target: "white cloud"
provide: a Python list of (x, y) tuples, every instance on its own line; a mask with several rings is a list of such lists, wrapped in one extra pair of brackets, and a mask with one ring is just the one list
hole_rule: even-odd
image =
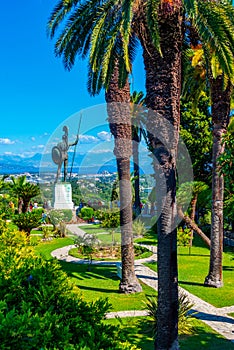
[(97, 137), (90, 135), (80, 135), (79, 138), (80, 142), (83, 143), (95, 143), (99, 141)]
[(98, 154), (111, 153), (112, 155), (113, 151), (109, 149), (92, 149), (90, 150), (86, 153), (93, 154)]
[(10, 138), (0, 138), (0, 144), (5, 145), (15, 144), (15, 141), (13, 140), (8, 139)]
[(105, 131), (102, 131), (97, 134), (97, 135), (99, 138), (100, 139), (103, 141), (111, 141), (111, 134)]
[(12, 152), (4, 152), (4, 155), (16, 155)]
[(44, 149), (45, 146), (41, 144), (33, 146), (32, 145), (32, 149), (38, 149), (39, 150)]
[(36, 139), (36, 138), (32, 136), (31, 139), (34, 143)]

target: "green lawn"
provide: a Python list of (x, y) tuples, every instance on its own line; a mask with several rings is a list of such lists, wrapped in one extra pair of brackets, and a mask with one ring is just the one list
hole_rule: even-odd
[[(204, 246), (200, 239), (196, 237), (194, 240), (194, 245), (191, 251), (191, 256), (188, 252), (188, 247), (178, 247), (178, 253), (179, 285), (193, 294), (213, 305), (216, 307), (221, 307), (234, 305), (234, 255), (231, 249), (225, 249), (226, 251), (223, 255), (223, 271), (224, 287), (218, 289), (205, 287), (203, 284), (209, 268), (209, 249)], [(157, 271), (157, 264), (145, 264), (149, 267), (156, 271)]]
[(54, 240), (41, 242), (41, 237), (40, 239), (39, 237), (40, 241), (35, 247), (35, 251), (39, 254), (43, 256), (46, 260), (52, 259), (51, 252), (56, 249), (61, 248), (65, 246), (74, 244), (74, 240), (75, 239), (66, 237), (67, 238), (56, 238), (52, 239)]
[[(234, 350), (234, 344), (227, 340), (217, 333), (211, 328), (202, 322), (198, 320), (194, 319), (193, 322), (195, 329), (194, 335), (184, 336), (179, 336), (179, 342), (181, 350), (196, 350), (200, 348), (206, 350)], [(143, 350), (154, 350), (153, 340), (149, 331), (147, 324), (147, 317), (127, 318), (122, 318), (120, 322), (116, 319), (112, 319), (106, 320), (107, 323), (118, 324), (123, 327), (126, 335), (126, 340), (129, 340), (131, 344), (135, 344), (139, 348)]]
[(148, 230), (146, 234), (145, 233), (144, 237), (136, 238), (135, 237), (134, 242), (141, 244), (156, 245), (157, 245), (157, 236), (152, 230)]
[(179, 247), (178, 252), (179, 278), (179, 285), (204, 300), (217, 307), (221, 307), (234, 305), (234, 267), (233, 252), (227, 250), (223, 255), (223, 273), (224, 287), (218, 289), (205, 287), (203, 285), (206, 276), (207, 276), (209, 268), (209, 249), (203, 246), (203, 244), (198, 239), (194, 241), (196, 245), (192, 249), (191, 255), (188, 254), (188, 248), (183, 247)]
[[(115, 266), (91, 266), (68, 263), (60, 261), (60, 263), (64, 271), (66, 271), (69, 277), (79, 288), (85, 300), (92, 301), (101, 297), (108, 298), (112, 306), (112, 311), (131, 310), (138, 310), (146, 308), (144, 302), (147, 296), (155, 295), (155, 291), (142, 283), (143, 292), (130, 295), (120, 294), (118, 291), (119, 279), (117, 276)], [(196, 245), (192, 249), (192, 254), (188, 256), (188, 248), (179, 247), (179, 278), (181, 286), (218, 307), (234, 304), (233, 300), (234, 296), (233, 282), (231, 286), (232, 272), (234, 263), (233, 258), (233, 253), (227, 251), (224, 255), (224, 280), (225, 286), (220, 289), (206, 288), (202, 286), (203, 279), (208, 270), (209, 254), (208, 250), (195, 240)], [(180, 337), (180, 348), (183, 350), (196, 350), (200, 347), (209, 350), (234, 350), (234, 344), (226, 340), (215, 332), (201, 321), (194, 319), (194, 324), (197, 330), (193, 335)], [(146, 327), (145, 323), (146, 317), (142, 318), (128, 318), (120, 320), (124, 326), (126, 333), (126, 338), (143, 350), (153, 350), (153, 341), (149, 333), (145, 333)], [(36, 252), (47, 259), (51, 259), (50, 253), (55, 249), (74, 243), (73, 238), (58, 238), (45, 242), (40, 242), (35, 248)], [(149, 266), (156, 270), (156, 263)], [(105, 322), (119, 322), (116, 320), (108, 320)]]
[(91, 224), (89, 225), (83, 225), (79, 226), (79, 228), (87, 233), (92, 234), (104, 232), (108, 232), (108, 229), (101, 227), (100, 224), (94, 225), (95, 224)]
[(142, 284), (143, 292), (128, 295), (122, 294), (118, 292), (119, 279), (117, 275), (117, 271), (116, 266), (93, 266), (89, 269), (88, 265), (84, 265), (61, 262), (61, 265), (64, 271), (66, 271), (69, 277), (80, 289), (85, 300), (90, 301), (96, 300), (101, 297), (104, 298), (108, 298), (113, 308), (111, 311), (132, 310), (140, 310), (145, 308), (144, 302), (146, 299), (146, 295), (155, 295), (156, 291), (146, 285)]

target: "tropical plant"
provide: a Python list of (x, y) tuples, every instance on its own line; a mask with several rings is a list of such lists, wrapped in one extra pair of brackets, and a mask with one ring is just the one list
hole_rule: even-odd
[(133, 226), (133, 232), (135, 236), (144, 236), (146, 233), (147, 232), (144, 222), (143, 223), (140, 219), (136, 219), (135, 221), (134, 219)]
[[(188, 334), (186, 335), (193, 333), (194, 329), (192, 324), (191, 322), (192, 318), (195, 313), (192, 309), (193, 305), (189, 300), (186, 294), (180, 290), (179, 295), (179, 305), (178, 318), (179, 326), (178, 324), (179, 334)], [(155, 339), (157, 336), (158, 311), (158, 300), (157, 296), (153, 296), (155, 297), (147, 297), (146, 306), (147, 313), (149, 317), (150, 327), (149, 326), (150, 332), (151, 330)]]
[(40, 190), (39, 186), (32, 183), (27, 182), (26, 180), (26, 176), (21, 176), (17, 178), (11, 176), (12, 184), (11, 188), (13, 193), (18, 196), (19, 200), (18, 211), (20, 214), (21, 210), (20, 205), (20, 201), (22, 201), (22, 212), (25, 213), (28, 211), (28, 207), (30, 202), (32, 198), (40, 194)]
[(29, 236), (32, 229), (34, 228), (38, 228), (42, 223), (42, 219), (41, 212), (36, 210), (31, 211), (33, 212), (22, 213), (18, 214), (13, 217), (13, 222), (16, 224), (20, 231), (22, 231), (26, 232), (27, 236)]

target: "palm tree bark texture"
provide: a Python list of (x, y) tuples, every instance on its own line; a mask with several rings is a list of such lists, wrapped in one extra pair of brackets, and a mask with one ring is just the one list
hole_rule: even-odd
[(134, 266), (134, 249), (133, 242), (132, 219), (132, 188), (130, 178), (130, 158), (132, 155), (132, 132), (130, 106), (130, 89), (128, 80), (123, 88), (119, 89), (118, 78), (119, 74), (118, 69), (118, 65), (116, 64), (110, 83), (105, 95), (107, 106), (109, 124), (111, 133), (113, 134), (115, 142), (114, 153), (116, 157), (119, 180), (120, 206), (121, 243), (122, 278), (119, 287), (120, 292), (125, 293), (133, 293), (142, 291), (142, 288), (136, 276)]
[(146, 103), (147, 107), (158, 113), (148, 112), (147, 127), (150, 147), (155, 159), (154, 163), (156, 182), (156, 198), (157, 212), (160, 212), (157, 224), (158, 242), (158, 299), (157, 322), (157, 333), (155, 341), (155, 350), (171, 350), (179, 349), (178, 338), (178, 271), (177, 267), (176, 206), (176, 157), (179, 134), (180, 116), (181, 67), (182, 33), (182, 4), (180, 0), (175, 2), (161, 2), (158, 12), (158, 20), (160, 41), (162, 56), (154, 47), (144, 17), (144, 12), (141, 13), (140, 26), (136, 29), (143, 48), (143, 56), (146, 74)]
[(225, 146), (222, 140), (223, 135), (227, 132), (227, 128), (229, 123), (230, 113), (230, 106), (232, 87), (230, 81), (224, 89), (224, 84), (223, 75), (219, 75), (216, 79), (211, 77), (210, 81), (211, 89), (212, 112), (213, 134), (212, 166), (212, 212), (211, 235), (210, 260), (209, 272), (204, 283), (207, 286), (218, 288), (223, 286), (222, 267), (223, 239), (223, 206), (224, 184), (224, 180), (223, 175), (220, 174), (220, 168), (217, 161), (218, 158), (224, 151)]

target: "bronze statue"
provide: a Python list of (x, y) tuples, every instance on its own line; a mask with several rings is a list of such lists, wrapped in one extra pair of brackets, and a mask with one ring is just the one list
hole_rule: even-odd
[(64, 134), (62, 137), (62, 141), (52, 148), (52, 158), (54, 162), (54, 163), (58, 165), (57, 173), (55, 181), (56, 184), (58, 180), (60, 175), (62, 164), (64, 167), (64, 176), (63, 181), (66, 182), (67, 173), (68, 159), (68, 151), (69, 147), (76, 145), (78, 142), (78, 134), (75, 142), (70, 144), (68, 142), (68, 128), (69, 127), (65, 126), (63, 128)]

